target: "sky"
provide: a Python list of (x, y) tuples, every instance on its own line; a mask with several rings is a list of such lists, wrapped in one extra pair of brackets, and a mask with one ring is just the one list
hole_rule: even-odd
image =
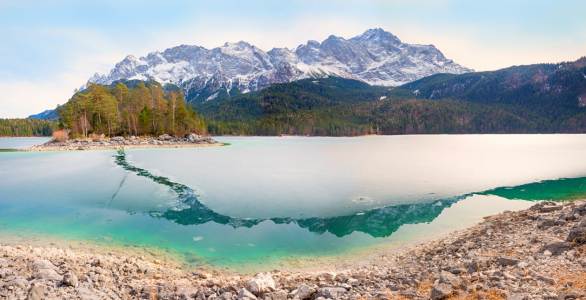
[(71, 97), (75, 88), (79, 88), (95, 73), (107, 73), (129, 53), (137, 57), (183, 44), (214, 48), (229, 42), (246, 41), (266, 51), (276, 47), (293, 48), (310, 40), (324, 41), (330, 34), (349, 39), (371, 28), (381, 28), (394, 34), (403, 42), (413, 44), (434, 44), (447, 58), (476, 71), (494, 70), (515, 65), (572, 61), (586, 55), (586, 1), (582, 0), (385, 0), (331, 0), (244, 1), (240, 0), (190, 1), (69, 1), (65, 0), (27, 1), (0, 0), (0, 118), (23, 118), (63, 104)]

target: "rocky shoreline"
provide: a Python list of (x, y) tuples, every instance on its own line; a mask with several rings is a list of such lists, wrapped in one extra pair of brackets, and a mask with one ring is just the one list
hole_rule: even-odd
[(0, 299), (195, 299), (199, 300), (256, 299), (276, 300), (295, 299), (473, 299), (584, 299), (586, 284), (586, 246), (581, 244), (586, 242), (586, 201), (577, 201), (561, 205), (551, 202), (540, 202), (529, 209), (516, 212), (506, 212), (486, 218), (483, 222), (465, 230), (455, 232), (444, 238), (424, 243), (399, 252), (382, 253), (370, 264), (358, 267), (317, 272), (276, 270), (251, 276), (229, 276), (201, 268), (194, 272), (183, 271), (179, 266), (142, 257), (95, 254), (56, 248), (0, 246)]
[(172, 148), (201, 147), (220, 146), (224, 145), (208, 137), (191, 133), (184, 138), (180, 137), (170, 136), (167, 134), (156, 137), (149, 137), (143, 138), (134, 136), (128, 137), (117, 137), (105, 139), (103, 135), (99, 138), (95, 139), (84, 139), (66, 140), (61, 142), (52, 140), (41, 145), (37, 145), (21, 150), (24, 151), (36, 152), (43, 151), (61, 151), (84, 150), (117, 150), (126, 149), (149, 148)]

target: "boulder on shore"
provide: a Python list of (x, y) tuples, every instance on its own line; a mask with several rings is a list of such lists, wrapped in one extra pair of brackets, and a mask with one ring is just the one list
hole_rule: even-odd
[(273, 279), (270, 275), (270, 273), (265, 274), (259, 273), (248, 282), (247, 286), (247, 290), (257, 295), (262, 295), (266, 293), (274, 291), (275, 287), (275, 283)]

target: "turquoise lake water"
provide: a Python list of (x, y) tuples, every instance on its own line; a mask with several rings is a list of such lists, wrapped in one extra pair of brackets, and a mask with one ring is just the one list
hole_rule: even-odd
[[(380, 136), (353, 138), (216, 137), (218, 141), (231, 144), (222, 147), (166, 149), (136, 149), (123, 151), (17, 152), (0, 152), (0, 243), (46, 245), (53, 243), (116, 248), (130, 253), (166, 255), (191, 270), (201, 266), (242, 273), (279, 268), (294, 268), (318, 265), (347, 265), (366, 260), (370, 254), (435, 237), (480, 222), (484, 216), (529, 207), (534, 200), (578, 198), (586, 194), (586, 135), (438, 135), (434, 136)], [(23, 148), (46, 141), (35, 139), (0, 139), (0, 149)]]

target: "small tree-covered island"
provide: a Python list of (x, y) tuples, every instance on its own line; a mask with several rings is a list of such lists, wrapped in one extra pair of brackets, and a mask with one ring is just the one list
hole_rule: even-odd
[(181, 136), (191, 132), (205, 135), (205, 125), (203, 121), (193, 109), (187, 107), (180, 89), (168, 84), (165, 89), (160, 83), (151, 80), (147, 82), (141, 82), (130, 87), (121, 82), (110, 88), (110, 87), (88, 82), (87, 87), (83, 92), (76, 91), (73, 97), (65, 104), (57, 108), (60, 128), (66, 129), (75, 137), (87, 137), (92, 133), (110, 136), (120, 135), (129, 136), (172, 134)]
[(146, 82), (130, 81), (130, 87), (121, 82), (111, 87), (88, 82), (85, 90), (81, 91), (76, 90), (73, 96), (66, 104), (57, 107), (60, 130), (53, 133), (53, 140), (39, 146), (35, 146), (25, 149), (31, 151), (90, 150), (125, 149), (130, 148), (152, 148), (217, 146), (222, 144), (207, 137), (204, 122), (193, 109), (187, 107), (180, 89), (175, 86), (167, 84), (165, 88), (158, 82), (151, 80)]

